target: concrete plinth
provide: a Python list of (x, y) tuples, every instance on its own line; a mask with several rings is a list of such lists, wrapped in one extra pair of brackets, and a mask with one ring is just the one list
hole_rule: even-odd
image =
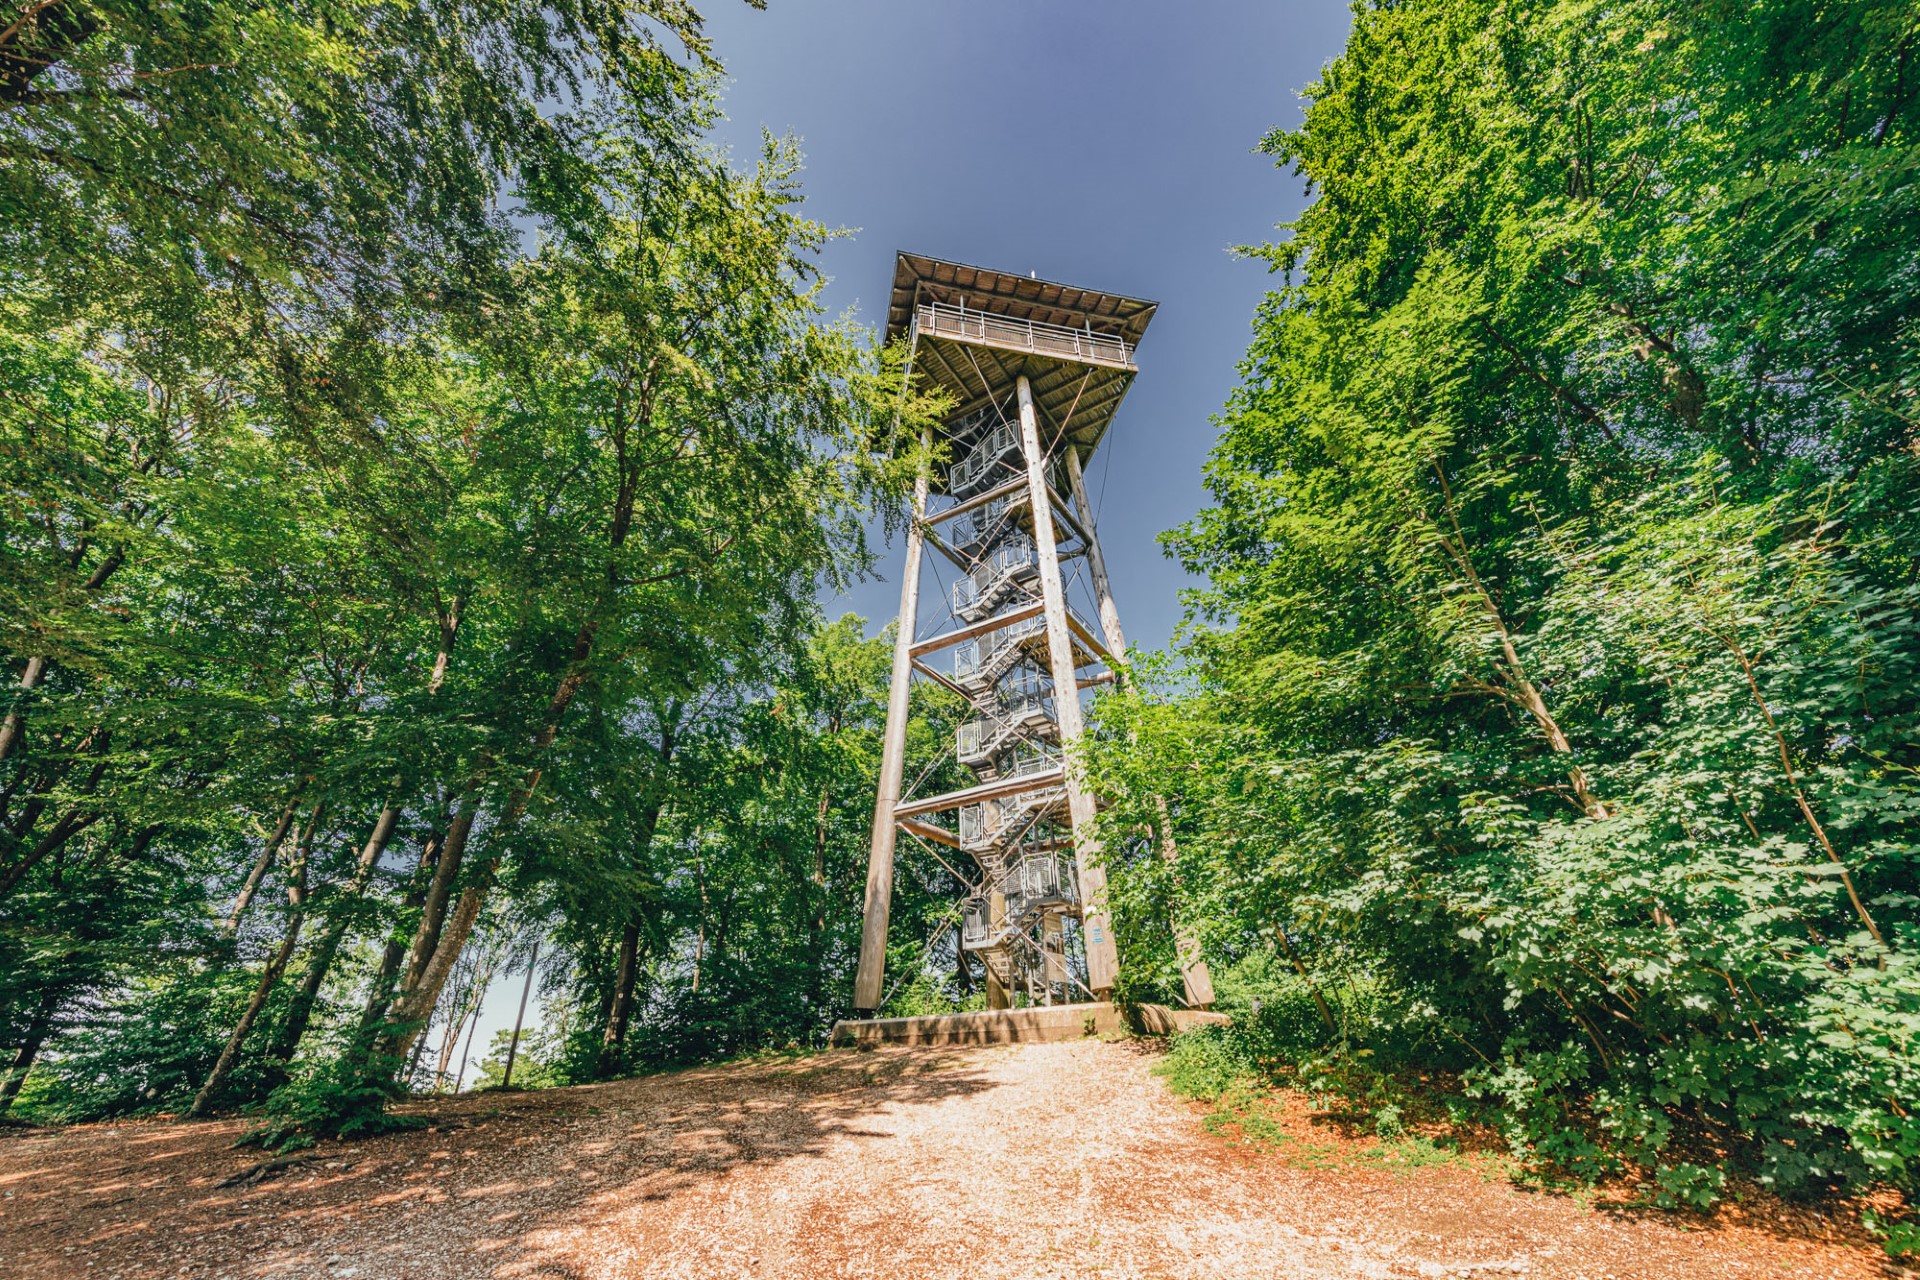
[(835, 1047), (873, 1047), (881, 1045), (966, 1045), (1055, 1042), (1132, 1032), (1151, 1035), (1167, 1035), (1209, 1023), (1226, 1024), (1229, 1020), (1225, 1014), (1188, 1010), (1173, 1010), (1157, 1005), (1138, 1006), (1134, 1025), (1129, 1025), (1118, 1008), (1108, 1003), (1084, 1003), (932, 1016), (838, 1021), (832, 1029), (830, 1043)]

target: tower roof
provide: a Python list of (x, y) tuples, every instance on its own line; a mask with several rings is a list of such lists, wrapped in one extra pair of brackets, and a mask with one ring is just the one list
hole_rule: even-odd
[(956, 396), (961, 414), (1009, 395), (1019, 375), (1028, 375), (1048, 435), (1064, 427), (1083, 453), (1091, 453), (1106, 430), (1137, 371), (1133, 351), (1157, 309), (1151, 301), (903, 252), (897, 255), (885, 338), (916, 337), (914, 371)]

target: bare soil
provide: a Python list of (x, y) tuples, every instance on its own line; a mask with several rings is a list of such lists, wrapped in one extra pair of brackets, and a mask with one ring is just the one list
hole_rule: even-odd
[(1605, 1208), (1574, 1197), (1526, 1191), (1466, 1158), (1403, 1165), (1332, 1124), (1294, 1151), (1244, 1143), (1149, 1075), (1152, 1054), (1133, 1044), (1088, 1043), (833, 1053), (539, 1093), (471, 1096), (423, 1104), (436, 1128), (323, 1148), (254, 1180), (221, 1186), (261, 1161), (230, 1146), (244, 1122), (145, 1122), (35, 1130), (0, 1138), (0, 1276), (49, 1280), (166, 1277), (304, 1277), (356, 1280), (846, 1277), (1064, 1278), (1529, 1276), (1627, 1280), (1691, 1277), (1882, 1277), (1900, 1274), (1847, 1222), (1759, 1206), (1707, 1220)]

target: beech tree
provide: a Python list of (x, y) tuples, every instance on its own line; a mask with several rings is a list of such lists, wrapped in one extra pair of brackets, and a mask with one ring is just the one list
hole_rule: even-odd
[[(1315, 202), (1263, 256), (1284, 279), (1267, 300), (1207, 473), (1213, 504), (1165, 542), (1207, 585), (1192, 595), (1190, 641), (1136, 688), (1106, 696), (1089, 764), (1118, 805), (1107, 814), (1122, 932), (1141, 994), (1177, 989), (1170, 942), (1149, 924), (1168, 900), (1211, 941), (1250, 1057), (1329, 1075), (1449, 1066), (1496, 1108), (1520, 1154), (1588, 1174), (1637, 1165), (1674, 1201), (1711, 1203), (1726, 1171), (1676, 1158), (1676, 1133), (1705, 1130), (1754, 1175), (1782, 1188), (1915, 1181), (1912, 1045), (1920, 1026), (1915, 917), (1916, 533), (1914, 289), (1919, 208), (1911, 6), (1494, 4), (1433, 1), (1361, 6), (1346, 50), (1311, 89), (1303, 126), (1268, 137), (1267, 151), (1310, 182)], [(1169, 869), (1145, 845), (1164, 780), (1182, 857)]]

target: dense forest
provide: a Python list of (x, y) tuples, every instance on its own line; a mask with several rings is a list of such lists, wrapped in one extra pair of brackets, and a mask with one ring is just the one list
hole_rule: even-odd
[[(721, 67), (679, 0), (228, 5), (53, 0), (0, 28), (0, 642), (0, 1110), (30, 1121), (246, 1110), (275, 1146), (377, 1125), (409, 1090), (570, 1083), (820, 1040), (848, 1007), (892, 638), (817, 601), (872, 568), (871, 530), (899, 528), (936, 400), (902, 384), (900, 356), (820, 306), (822, 227), (801, 212), (796, 148), (776, 138), (746, 164), (712, 146)], [(1200, 579), (1180, 640), (1097, 698), (1079, 761), (1102, 795), (1126, 1001), (1179, 998), (1169, 914), (1203, 940), (1234, 1028), (1202, 1039), (1232, 1066), (1380, 1099), (1393, 1081), (1441, 1073), (1527, 1157), (1581, 1177), (1644, 1168), (1674, 1201), (1711, 1204), (1732, 1168), (1788, 1193), (1917, 1183), (1920, 1093), (1920, 614), (1920, 10), (1906, 2), (1381, 0), (1356, 6), (1348, 44), (1264, 151), (1309, 187), (1308, 211), (1250, 256), (1275, 274), (1206, 473), (1212, 504), (1164, 541)], [(949, 1010), (978, 1000), (949, 928), (962, 882), (924, 850), (900, 846), (887, 1011)], [(934, 685), (916, 687), (906, 768), (941, 787), (963, 707)], [(540, 997), (526, 1034), (474, 1045), (480, 998), (501, 985)], [(1179, 858), (1143, 836), (1170, 820)]]
[(1144, 857), (1114, 872), (1132, 930), (1134, 980), (1166, 987), (1171, 949), (1146, 924), (1169, 898), (1203, 935), (1242, 1014), (1231, 1050), (1247, 1061), (1364, 1091), (1397, 1072), (1449, 1067), (1498, 1116), (1518, 1150), (1583, 1175), (1641, 1168), (1675, 1201), (1711, 1203), (1731, 1166), (1785, 1191), (1920, 1180), (1920, 912), (1920, 437), (1920, 66), (1920, 10), (1906, 3), (1545, 3), (1412, 0), (1359, 8), (1346, 50), (1310, 89), (1302, 126), (1267, 137), (1266, 151), (1310, 184), (1314, 203), (1262, 256), (1284, 281), (1264, 307), (1206, 474), (1213, 503), (1164, 543), (1207, 583), (1192, 595), (1184, 643), (1127, 697), (1104, 698), (1094, 760), (1116, 837), (1152, 822), (1146, 782), (1177, 778), (1178, 868)]
[[(899, 395), (899, 369), (856, 328), (820, 314), (816, 258), (826, 233), (799, 213), (795, 152), (779, 140), (742, 166), (709, 145), (718, 72), (694, 14), (677, 4), (446, 5), (45, 4), (0, 33), (0, 432), (4, 432), (4, 647), (13, 676), (0, 735), (0, 1104), (31, 1119), (256, 1106), (317, 1131), (370, 1122), (390, 1096), (482, 1074), (469, 1040), (488, 982), (531, 971), (562, 1016), (527, 1037), (522, 1079), (578, 1080), (816, 1038), (847, 1003), (889, 643), (852, 618), (828, 625), (815, 598), (867, 567), (866, 528), (899, 519), (925, 404)], [(918, 770), (939, 765), (953, 710), (929, 697), (913, 738)], [(901, 877), (905, 920), (952, 893), (933, 863)]]

